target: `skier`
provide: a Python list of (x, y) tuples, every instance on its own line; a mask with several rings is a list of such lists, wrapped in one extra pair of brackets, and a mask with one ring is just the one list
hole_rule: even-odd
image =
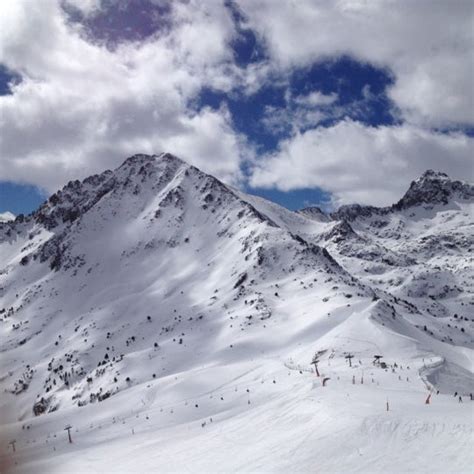
[(458, 399), (459, 403), (462, 403), (462, 396), (459, 396)]

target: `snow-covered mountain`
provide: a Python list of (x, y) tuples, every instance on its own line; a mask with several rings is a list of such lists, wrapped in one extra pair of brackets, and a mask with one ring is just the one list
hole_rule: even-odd
[(12, 212), (6, 211), (7, 212), (0, 213), (0, 222), (6, 222), (10, 221), (15, 220), (15, 216), (16, 217)]
[[(170, 154), (134, 156), (117, 169), (67, 184), (31, 215), (0, 224), (1, 418), (6, 443), (16, 439), (16, 451), (1, 458), (18, 464), (18, 472), (76, 472), (107, 469), (108, 458), (118, 459), (113, 472), (183, 471), (190, 464), (193, 471), (312, 471), (315, 462), (323, 472), (352, 472), (370, 464), (376, 472), (400, 472), (421, 448), (434, 453), (451, 443), (436, 460), (422, 459), (432, 469), (466, 470), (471, 464), (472, 427), (466, 417), (472, 408), (453, 402), (453, 393), (473, 393), (472, 367), (474, 290), (473, 255), (473, 219), (474, 187), (430, 170), (413, 183), (401, 201), (388, 208), (346, 206), (331, 214), (311, 208), (294, 213), (266, 200), (237, 191)], [(430, 390), (439, 393), (429, 410), (423, 404)], [(69, 445), (63, 427), (71, 423), (75, 445)], [(386, 442), (392, 440), (395, 451), (379, 459)], [(415, 443), (407, 444), (407, 433), (421, 432)], [(331, 446), (336, 438), (345, 443), (340, 453)], [(386, 397), (400, 410), (386, 412)], [(319, 376), (312, 370), (316, 359)]]
[(346, 238), (330, 238), (327, 246), (345, 268), (374, 289), (388, 291), (395, 296), (408, 299), (430, 318), (437, 317), (444, 320), (445, 326), (439, 329), (438, 338), (449, 340), (455, 338), (458, 344), (468, 345), (472, 343), (472, 339), (461, 333), (464, 325), (461, 321), (469, 322), (474, 308), (473, 293), (474, 229), (473, 214), (474, 186), (458, 181), (452, 181), (443, 173), (428, 171), (413, 183), (399, 202), (388, 208), (363, 208), (354, 206), (341, 208), (331, 216), (338, 221), (334, 229), (342, 225), (351, 229)]

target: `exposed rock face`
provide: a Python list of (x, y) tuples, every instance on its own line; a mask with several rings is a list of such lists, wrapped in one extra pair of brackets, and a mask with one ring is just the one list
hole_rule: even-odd
[(341, 220), (341, 221), (332, 227), (328, 232), (323, 235), (323, 239), (326, 241), (332, 241), (336, 244), (340, 242), (349, 240), (360, 241), (364, 240), (357, 234), (349, 223), (345, 220)]
[(450, 199), (472, 200), (474, 197), (474, 186), (468, 183), (455, 180), (451, 180), (447, 174), (440, 172), (436, 172), (432, 170), (428, 170), (418, 179), (412, 182), (409, 189), (399, 202), (394, 205), (392, 209), (399, 210), (422, 205), (435, 205), (440, 204), (445, 205), (449, 203)]
[(33, 414), (36, 416), (42, 415), (42, 414), (46, 413), (50, 404), (48, 399), (42, 398), (40, 400), (33, 405)]
[(331, 218), (334, 220), (341, 220), (352, 221), (359, 217), (369, 217), (375, 214), (382, 214), (388, 211), (384, 208), (379, 208), (372, 206), (365, 206), (357, 204), (353, 204), (351, 205), (346, 205), (342, 206), (335, 212), (331, 213)]
[(318, 221), (322, 222), (326, 222), (330, 220), (330, 216), (318, 207), (317, 206), (313, 206), (305, 208), (304, 208), (296, 212), (303, 215), (308, 218)]

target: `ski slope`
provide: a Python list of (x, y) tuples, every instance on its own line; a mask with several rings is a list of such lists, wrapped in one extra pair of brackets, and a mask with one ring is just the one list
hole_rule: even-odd
[[(220, 365), (182, 373), (138, 386), (111, 399), (107, 404), (97, 405), (50, 414), (47, 421), (33, 420), (28, 430), (23, 430), (18, 448), (22, 463), (17, 472), (27, 473), (92, 472), (332, 472), (470, 472), (472, 468), (472, 407), (466, 400), (461, 404), (450, 395), (434, 395), (430, 405), (424, 405), (427, 391), (419, 376), (420, 367), (412, 364), (409, 369), (398, 360), (403, 369), (393, 372), (374, 367), (369, 359), (357, 361), (351, 370), (344, 359), (334, 358), (321, 364), (322, 373), (332, 378), (323, 389), (319, 379), (307, 369), (306, 360), (300, 365), (297, 357), (285, 359), (270, 357), (245, 363)], [(73, 444), (69, 444), (63, 428), (66, 421), (73, 426)]]

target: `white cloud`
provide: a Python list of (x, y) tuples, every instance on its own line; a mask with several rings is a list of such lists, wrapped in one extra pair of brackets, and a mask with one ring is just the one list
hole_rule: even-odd
[[(132, 153), (170, 151), (234, 184), (240, 179), (240, 164), (247, 151), (245, 143), (232, 126), (231, 117), (225, 109), (195, 111), (189, 105), (202, 86), (210, 86), (227, 90), (233, 87), (233, 76), (227, 72), (232, 59), (232, 51), (229, 45), (236, 33), (228, 9), (220, 2), (173, 2), (169, 19), (173, 26), (141, 43), (123, 43), (112, 51), (89, 41), (80, 27), (67, 24), (59, 0), (46, 0), (35, 2), (17, 0), (13, 2), (2, 2), (0, 6), (0, 62), (22, 75), (23, 81), (14, 88), (13, 95), (0, 97), (0, 176), (2, 180), (29, 182), (52, 191), (69, 179), (76, 179), (118, 164)], [(96, 14), (97, 2), (90, 1), (85, 7)]]
[(315, 127), (326, 119), (340, 117), (348, 112), (341, 107), (333, 106), (338, 99), (337, 93), (325, 94), (316, 90), (308, 93), (295, 96), (294, 97), (288, 88), (285, 93), (285, 107), (266, 106), (261, 122), (264, 127), (272, 133), (279, 134), (287, 134), (296, 133), (302, 130)]
[[(314, 128), (326, 118), (338, 119), (365, 107), (365, 102), (374, 98), (367, 86), (363, 91), (364, 100), (351, 105), (352, 111), (330, 102), (327, 109), (314, 107), (315, 117), (305, 117), (312, 97), (290, 98), (285, 109), (269, 111), (265, 119), (269, 126), (281, 132), (283, 123), (292, 124), (292, 136), (280, 144), (278, 151), (256, 162), (250, 181), (253, 186), (277, 187), (285, 191), (310, 187), (319, 187), (333, 194), (334, 205), (356, 202), (380, 205), (393, 203), (401, 196), (410, 181), (420, 175), (428, 168), (442, 170), (456, 178), (473, 179), (473, 139), (461, 133), (443, 134), (432, 131), (434, 127), (449, 128), (461, 124), (474, 124), (474, 89), (472, 85), (474, 65), (473, 44), (474, 5), (468, 1), (440, 2), (338, 0), (333, 2), (310, 0), (280, 0), (238, 0), (250, 26), (265, 43), (272, 66), (286, 74), (290, 71), (343, 55), (349, 55), (359, 61), (367, 62), (391, 72), (395, 82), (387, 92), (399, 110), (395, 112), (405, 122), (398, 126), (369, 127), (348, 118), (329, 128)], [(322, 102), (316, 92), (314, 102)]]
[[(328, 118), (339, 119), (348, 115), (335, 94), (325, 95), (316, 90), (297, 96), (287, 95), (286, 108), (268, 108), (263, 122), (270, 130), (292, 134), (275, 153), (255, 161), (251, 182), (255, 186), (275, 186), (285, 190), (316, 185), (332, 193), (339, 202), (389, 203), (399, 197), (408, 182), (429, 167), (444, 170), (455, 177), (469, 176), (472, 139), (460, 134), (444, 135), (427, 130), (432, 126), (448, 127), (456, 123), (474, 123), (472, 76), (472, 3), (467, 1), (437, 2), (340, 0), (333, 2), (301, 0), (238, 0), (250, 25), (265, 42), (271, 57), (243, 68), (236, 65), (231, 45), (238, 32), (224, 1), (172, 1), (166, 16), (166, 26), (144, 41), (118, 43), (112, 51), (94, 41), (79, 24), (67, 24), (60, 0), (0, 2), (0, 63), (21, 74), (24, 81), (13, 87), (13, 95), (0, 97), (0, 179), (32, 183), (53, 191), (64, 183), (117, 165), (132, 153), (169, 151), (233, 184), (242, 180), (240, 164), (253, 155), (244, 138), (236, 132), (227, 108), (194, 110), (196, 95), (205, 86), (233, 94), (238, 89), (250, 95), (267, 83), (285, 87), (295, 67), (302, 67), (343, 54), (392, 70), (396, 81), (388, 93), (403, 112), (404, 126), (369, 128), (348, 119), (330, 128), (312, 129)], [(67, 0), (90, 17), (100, 14), (101, 0)], [(363, 98), (369, 102), (373, 93), (366, 87)], [(364, 100), (350, 106), (364, 108)], [(152, 0), (164, 6), (167, 0)]]
[(338, 95), (335, 93), (328, 94), (324, 94), (319, 91), (313, 91), (305, 95), (299, 95), (294, 98), (294, 102), (298, 105), (308, 107), (327, 106), (333, 104), (338, 99)]
[(256, 163), (250, 180), (253, 187), (276, 187), (281, 190), (286, 191), (297, 188), (307, 188), (318, 187), (333, 194), (334, 206), (355, 202), (376, 205), (386, 205), (394, 203), (401, 197), (410, 181), (420, 176), (428, 168), (447, 172), (453, 178), (473, 180), (474, 170), (472, 159), (474, 155), (474, 139), (458, 133), (446, 134), (431, 132), (409, 124), (397, 126), (368, 127), (351, 120), (344, 120), (332, 127), (315, 129), (300, 133), (281, 143), (279, 150)]
[(273, 62), (283, 69), (305, 66), (314, 62), (345, 54), (351, 55), (357, 59), (390, 69), (395, 74), (395, 83), (388, 93), (401, 109), (406, 119), (419, 125), (438, 126), (451, 126), (458, 123), (474, 124), (474, 90), (472, 86), (474, 65), (473, 45), (474, 41), (474, 3), (469, 0), (442, 1), (382, 0), (366, 1), (356, 0), (323, 1), (309, 0), (237, 0), (247, 17), (248, 25), (256, 31), (265, 42)]

